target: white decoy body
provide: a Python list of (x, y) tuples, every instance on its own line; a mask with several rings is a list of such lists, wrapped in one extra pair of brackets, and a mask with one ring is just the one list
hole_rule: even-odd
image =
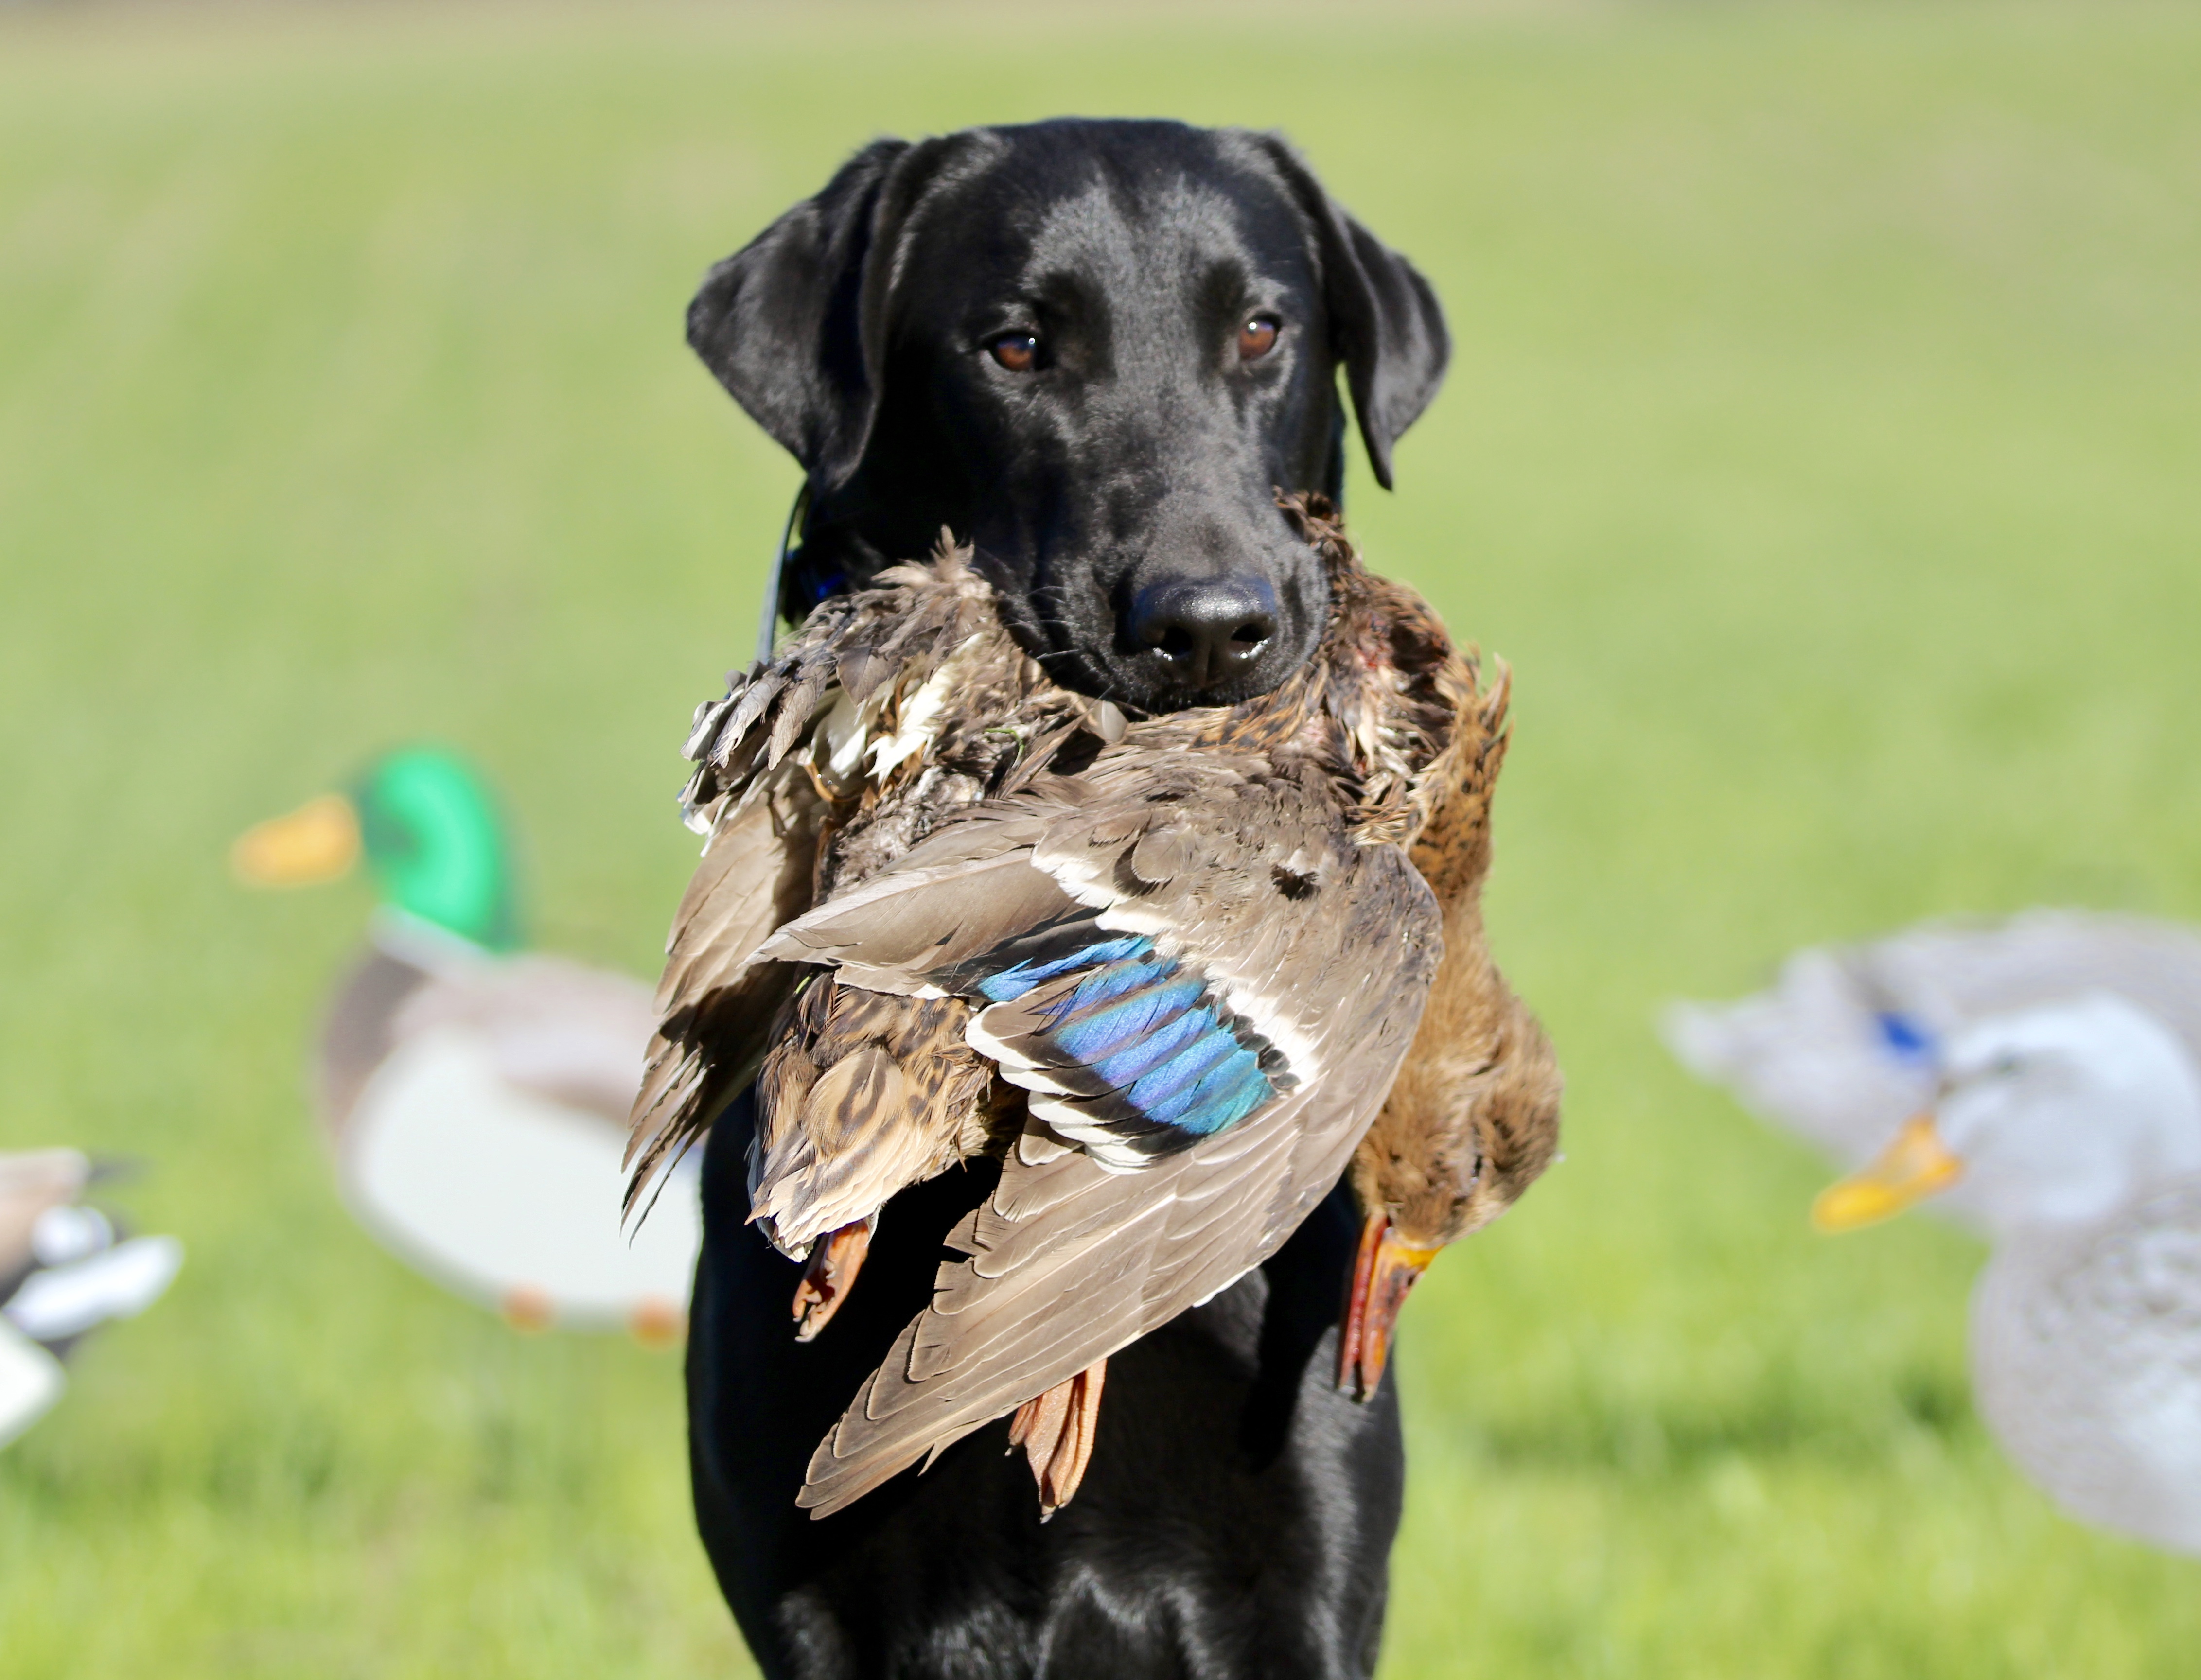
[(2070, 1232), (2041, 1232), (1999, 1250), (1975, 1291), (1972, 1318), (1972, 1359), (1977, 1407), (2012, 1459), (2057, 1501), (2081, 1519), (2201, 1557), (2201, 1176), (2188, 1176), (2131, 1205), (2116, 1216)]
[(255, 886), (304, 885), (338, 879), (364, 858), (384, 897), (371, 921), (367, 949), (335, 991), (314, 1059), (314, 1103), (346, 1203), (378, 1241), (426, 1277), (528, 1329), (629, 1330), (649, 1343), (681, 1336), (701, 1228), (693, 1169), (669, 1183), (649, 1218), (631, 1229), (621, 1222), (626, 1115), (659, 1016), (649, 987), (628, 975), (521, 947), (514, 869), (496, 804), (471, 768), (445, 751), (416, 746), (379, 758), (349, 794), (327, 794), (242, 835), (232, 856), (238, 876)]
[(625, 1117), (655, 1017), (648, 988), (629, 977), (543, 954), (494, 955), (385, 908), (378, 914), (368, 954), (339, 989), (326, 1021), (316, 1068), (317, 1104), (347, 1203), (381, 1243), (431, 1279), (525, 1328), (627, 1329), (649, 1342), (681, 1334), (700, 1228), (692, 1168), (677, 1177), (647, 1220), (623, 1226)]
[(2201, 1072), (2184, 1043), (2157, 1018), (2127, 998), (2097, 990), (2059, 1003), (1981, 1019), (1946, 1042), (1933, 1112), (1910, 1121), (1873, 1164), (1822, 1194), (1815, 1214), (1822, 1228), (1841, 1230), (1874, 1221), (1953, 1184), (1968, 1185), (1996, 1246), (1972, 1301), (1971, 1349), (1976, 1406), (2016, 1464), (2074, 1515), (2171, 1548), (2201, 1555)]

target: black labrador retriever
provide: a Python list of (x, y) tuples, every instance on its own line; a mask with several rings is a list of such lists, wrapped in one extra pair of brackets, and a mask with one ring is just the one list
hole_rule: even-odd
[[(690, 342), (745, 410), (802, 463), (809, 500), (778, 604), (788, 617), (931, 547), (943, 525), (971, 543), (1025, 643), (1065, 684), (1144, 711), (1250, 697), (1276, 685), (1312, 651), (1326, 602), (1321, 566), (1276, 506), (1279, 490), (1340, 495), (1345, 460), (1340, 365), (1376, 478), (1388, 487), (1392, 444), (1435, 394), (1449, 348), (1441, 310), (1423, 278), (1340, 209), (1279, 138), (1164, 122), (1064, 120), (873, 144), (709, 276), (690, 311)], [(746, 1225), (747, 1097), (714, 1126), (704, 1160), (704, 1232), (688, 1356), (691, 1463), (700, 1527), (723, 1590), (768, 1677), (1365, 1677), (1373, 1669), (1403, 1486), (1403, 1447), (1389, 1383), (1365, 1406), (1336, 1392), (1329, 1372), (1359, 1221), (1342, 1187), (1261, 1269), (1112, 1360), (1095, 1452), (1077, 1500), (1042, 1526), (1030, 1473), (996, 1423), (831, 1519), (812, 1523), (793, 1503), (809, 1454), (930, 1291), (945, 1232), (991, 1188), (983, 1165), (906, 1191), (883, 1219), (858, 1289), (819, 1342), (796, 1344), (789, 1311), (798, 1272)]]

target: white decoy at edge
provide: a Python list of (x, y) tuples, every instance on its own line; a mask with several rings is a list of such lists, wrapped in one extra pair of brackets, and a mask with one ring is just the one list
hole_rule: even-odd
[(1846, 1230), (1878, 1220), (1954, 1184), (1971, 1180), (1997, 1245), (1972, 1301), (1971, 1353), (1977, 1407), (2018, 1467), (2075, 1516), (2167, 1548), (2201, 1555), (2201, 1068), (2163, 1022), (2125, 998), (2092, 991), (2066, 1002), (1979, 1020), (1946, 1045), (1938, 1097), (1870, 1165), (1825, 1191), (1813, 1210), (1822, 1229)]
[(59, 1400), (67, 1384), (62, 1361), (87, 1332), (103, 1321), (140, 1314), (165, 1291), (182, 1264), (182, 1245), (173, 1236), (122, 1236), (107, 1215), (78, 1199), (100, 1171), (84, 1154), (70, 1148), (0, 1154), (0, 1447), (21, 1435)]

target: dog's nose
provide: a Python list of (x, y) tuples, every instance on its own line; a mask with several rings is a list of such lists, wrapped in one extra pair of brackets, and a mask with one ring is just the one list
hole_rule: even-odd
[(1132, 601), (1126, 628), (1134, 644), (1159, 653), (1171, 667), (1172, 682), (1197, 693), (1222, 687), (1244, 673), (1258, 659), (1278, 629), (1277, 602), (1273, 588), (1259, 577), (1239, 576), (1218, 578), (1162, 580), (1139, 590)]

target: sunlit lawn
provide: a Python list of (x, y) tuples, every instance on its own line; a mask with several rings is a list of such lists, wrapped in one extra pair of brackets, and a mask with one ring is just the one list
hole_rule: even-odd
[(364, 890), (248, 899), (222, 873), (226, 837), (403, 739), (440, 736), (491, 765), (522, 819), (541, 942), (646, 971), (694, 852), (671, 805), (687, 711), (747, 649), (762, 566), (795, 475), (685, 356), (678, 325), (694, 278), (870, 136), (1065, 111), (1155, 113), (1288, 128), (1345, 200), (1434, 277), (1459, 338), (1452, 385), (1401, 450), (1395, 498), (1362, 484), (1352, 511), (1377, 564), (1412, 577), (1518, 675), (1494, 913), (1501, 956), (1553, 1026), (1570, 1074), (1568, 1158), (1512, 1218), (1443, 1263), (1409, 1310), (1404, 1361), (1413, 1466), (1386, 1676), (2172, 1676), (2201, 1661), (2201, 1570), (2073, 1525), (2004, 1466), (1968, 1409), (1961, 1339), (1973, 1245), (1918, 1222), (1830, 1244), (1802, 1226), (1817, 1166), (1670, 1068), (1648, 1027), (1663, 998), (1744, 990), (1787, 947), (1939, 913), (2069, 901), (2201, 918), (2201, 14), (2081, 6), (1333, 10), (579, 10), (21, 9), (0, 30), (0, 1147), (72, 1141), (146, 1163), (121, 1199), (191, 1256), (171, 1298), (86, 1349), (63, 1408), (0, 1457), (0, 1672), (33, 1677), (691, 1675), (744, 1667), (689, 1525), (676, 1360), (616, 1342), (519, 1338), (388, 1261), (342, 1214), (302, 1113), (302, 1051), (324, 982), (361, 927)]

